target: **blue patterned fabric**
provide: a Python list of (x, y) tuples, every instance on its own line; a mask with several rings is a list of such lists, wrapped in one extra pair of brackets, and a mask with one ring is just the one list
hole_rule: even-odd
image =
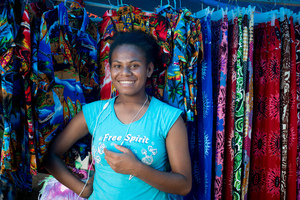
[[(99, 95), (100, 91), (97, 61), (97, 46), (100, 37), (96, 26), (90, 22), (85, 9), (73, 10), (69, 12), (62, 2), (52, 10), (43, 14), (41, 23), (39, 48), (37, 56), (38, 60), (37, 78), (38, 82), (36, 100), (36, 111), (38, 115), (38, 126), (40, 146), (39, 147), (38, 157), (41, 161), (47, 150), (49, 144), (52, 140), (68, 123), (81, 109), (84, 104), (100, 99)], [(87, 151), (78, 145), (78, 151), (83, 150), (73, 157), (68, 155), (65, 160), (67, 164), (72, 164), (79, 153), (82, 159), (86, 156)], [(88, 141), (82, 142), (88, 145)], [(89, 139), (85, 138), (83, 140)]]
[(197, 188), (198, 194), (198, 199), (211, 199), (211, 195), (212, 169), (212, 158), (213, 154), (212, 150), (213, 136), (213, 91), (212, 71), (211, 48), (211, 28), (210, 15), (206, 16), (208, 17), (202, 19), (201, 22), (204, 47), (204, 58), (201, 64), (201, 76), (197, 78), (201, 84), (202, 93), (200, 94), (202, 98), (198, 101), (201, 102), (198, 109), (202, 111), (198, 113), (198, 125), (199, 149), (200, 155), (199, 170), (201, 175), (199, 188)]
[(30, 172), (30, 162), (28, 150), (28, 134), (26, 134), (24, 125), (25, 123), (25, 114), (21, 107), (24, 103), (25, 96), (24, 87), (23, 88), (24, 82), (20, 72), (21, 64), (21, 60), (16, 57), (15, 52), (21, 51), (20, 46), (16, 46), (17, 41), (20, 40), (20, 36), (18, 36), (19, 26), (17, 22), (21, 21), (23, 10), (22, 3), (18, 1), (7, 0), (5, 4), (1, 19), (0, 38), (0, 62), (1, 84), (1, 97), (2, 101), (3, 125), (4, 130), (0, 137), (3, 138), (1, 150), (0, 174), (0, 179), (9, 185), (13, 183), (16, 188), (31, 190), (32, 178)]

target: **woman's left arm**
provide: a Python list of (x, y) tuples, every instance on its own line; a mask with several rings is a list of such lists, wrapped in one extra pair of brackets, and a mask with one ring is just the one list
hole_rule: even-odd
[(125, 147), (116, 145), (116, 148), (124, 153), (116, 153), (109, 151), (105, 149), (105, 158), (114, 171), (118, 173), (126, 174), (130, 174), (140, 179), (154, 187), (162, 191), (169, 193), (181, 195), (186, 195), (190, 192), (192, 185), (192, 181), (191, 164), (188, 146), (188, 140), (186, 127), (181, 117), (179, 117), (170, 130), (166, 139), (166, 147), (172, 171), (172, 173), (168, 172), (163, 172), (155, 169), (137, 160), (137, 159), (131, 151)]

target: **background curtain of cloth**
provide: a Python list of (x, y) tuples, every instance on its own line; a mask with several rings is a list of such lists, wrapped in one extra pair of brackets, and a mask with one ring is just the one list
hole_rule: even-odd
[(211, 199), (212, 173), (212, 158), (213, 122), (213, 112), (212, 85), (211, 52), (211, 20), (209, 15), (201, 20), (201, 24), (203, 37), (204, 49), (204, 57), (199, 67), (198, 86), (198, 99), (197, 97), (198, 105), (198, 131), (199, 159), (193, 163), (193, 168), (197, 169), (200, 179), (196, 181), (198, 182), (197, 189), (198, 199)]
[(248, 57), (246, 61), (244, 61), (248, 63), (247, 77), (246, 75), (247, 80), (246, 81), (245, 108), (245, 125), (244, 129), (243, 148), (243, 163), (242, 184), (242, 194), (241, 199), (247, 199), (248, 193), (249, 174), (250, 166), (250, 162), (251, 142), (253, 111), (253, 91), (254, 93), (253, 84), (253, 64), (254, 38), (254, 12), (250, 11), (249, 24), (249, 48)]
[[(0, 61), (1, 65), (1, 89), (3, 120), (4, 128), (1, 155), (1, 167), (0, 174), (2, 181), (13, 183), (17, 188), (31, 190), (32, 178), (30, 172), (30, 159), (28, 149), (28, 134), (23, 131), (26, 124), (25, 113), (23, 112), (25, 95), (24, 88), (24, 80), (19, 72), (21, 68), (21, 60), (13, 53), (22, 51), (22, 47), (15, 45), (17, 37), (19, 33), (19, 29), (22, 31), (24, 27), (20, 29), (20, 25), (22, 20), (22, 13), (23, 9), (22, 4), (18, 1), (6, 1), (4, 10), (2, 14), (1, 29), (1, 35), (2, 41), (7, 43), (1, 49)], [(28, 40), (28, 34), (23, 36)], [(24, 43), (25, 49), (28, 47)], [(28, 61), (27, 56), (25, 61)]]
[(286, 15), (284, 21), (280, 23), (281, 27), (282, 35), (282, 45), (281, 80), (280, 90), (281, 104), (281, 146), (282, 144), (281, 156), (281, 199), (286, 199), (287, 195), (286, 192), (287, 176), (288, 160), (287, 162), (288, 156), (288, 146), (289, 118), (290, 112), (289, 108), (290, 96), (290, 56), (291, 52), (290, 45), (290, 33), (288, 20)]
[(236, 84), (236, 68), (237, 54), (239, 42), (238, 19), (239, 18), (235, 17), (232, 24), (229, 25), (229, 38), (228, 71), (227, 92), (226, 121), (225, 135), (224, 156), (224, 163), (226, 163), (224, 166), (224, 177), (223, 198), (227, 200), (233, 200), (232, 194), (233, 190), (233, 180), (234, 158), (234, 150), (233, 145), (234, 141), (235, 113)]
[(227, 71), (228, 49), (228, 20), (227, 15), (224, 15), (223, 19), (221, 19), (220, 30), (220, 36), (219, 44), (217, 68), (218, 78), (217, 102), (216, 107), (217, 107), (216, 126), (215, 157), (215, 186), (214, 191), (215, 199), (219, 199), (222, 198), (222, 191), (224, 160), (224, 153), (225, 131), (225, 117), (226, 101)]
[(297, 200), (299, 200), (300, 198), (300, 150), (299, 152), (300, 148), (300, 25), (297, 23), (296, 22), (295, 29), (295, 36), (296, 54), (296, 74), (297, 92), (297, 124), (298, 132), (297, 130), (298, 138), (297, 136), (298, 140), (297, 146), (298, 150), (297, 155), (297, 183), (297, 191), (296, 196), (297, 194)]
[(297, 94), (296, 71), (296, 55), (295, 38), (295, 34), (293, 22), (293, 17), (290, 17), (289, 21), (290, 31), (290, 47), (291, 51), (290, 56), (291, 54), (290, 61), (290, 97), (289, 108), (290, 112), (289, 119), (288, 146), (288, 150), (287, 154), (288, 154), (287, 164), (288, 164), (287, 168), (288, 172), (287, 177), (287, 194), (286, 199), (296, 199), (296, 186), (297, 178), (296, 174), (297, 166), (296, 160), (297, 156)]
[(254, 100), (253, 131), (251, 143), (251, 160), (249, 190), (249, 199), (280, 199), (281, 153), (281, 149), (280, 142), (281, 138), (280, 133), (280, 75), (281, 45), (280, 28), (278, 20), (275, 20), (275, 26), (271, 26), (271, 22), (255, 26), (255, 39), (254, 82)]
[(239, 30), (239, 46), (237, 54), (236, 80), (236, 87), (235, 110), (235, 120), (234, 143), (234, 160), (233, 183), (233, 199), (240, 199), (241, 185), (242, 150), (243, 144), (243, 140), (244, 116), (244, 77), (243, 54), (243, 47), (244, 49), (243, 42), (243, 16), (239, 14), (238, 18)]

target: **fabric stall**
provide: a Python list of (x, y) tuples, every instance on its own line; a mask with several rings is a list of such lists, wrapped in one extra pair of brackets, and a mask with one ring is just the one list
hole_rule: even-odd
[[(81, 109), (83, 105), (99, 100), (107, 100), (119, 94), (111, 81), (108, 55), (113, 37), (119, 32), (127, 32), (140, 30), (153, 36), (160, 48), (159, 56), (152, 76), (147, 82), (147, 93), (183, 111), (183, 116), (188, 132), (190, 157), (192, 162), (193, 185), (191, 191), (187, 196), (169, 195), (170, 199), (300, 199), (300, 14), (283, 7), (279, 9), (263, 12), (254, 5), (231, 9), (229, 5), (219, 9), (207, 7), (194, 14), (187, 8), (162, 5), (149, 12), (132, 5), (119, 5), (107, 10), (100, 19), (94, 20), (88, 16), (84, 1), (73, 2), (69, 5), (58, 1), (50, 7), (45, 0), (31, 3), (17, 0), (6, 0), (0, 22), (0, 125), (0, 148), (1, 152), (0, 171), (0, 199), (14, 199), (16, 189), (32, 191), (32, 177), (40, 173), (47, 173), (42, 163), (50, 143)], [(91, 136), (87, 136), (78, 141), (62, 158), (70, 169), (76, 171), (76, 160), (86, 158), (91, 150)]]

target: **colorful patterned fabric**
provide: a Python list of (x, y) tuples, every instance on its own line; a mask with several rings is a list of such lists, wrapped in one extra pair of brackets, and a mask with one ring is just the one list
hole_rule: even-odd
[(167, 6), (157, 10), (157, 12), (168, 19), (170, 29), (173, 33), (173, 37), (171, 43), (174, 47), (171, 51), (173, 56), (171, 62), (167, 67), (166, 80), (163, 96), (163, 100), (169, 104), (184, 111), (184, 119), (186, 120), (189, 140), (190, 153), (193, 166), (193, 179), (194, 181), (193, 188), (189, 195), (184, 198), (187, 199), (191, 199), (199, 197), (199, 181), (201, 176), (199, 170), (199, 155), (198, 142), (196, 134), (196, 124), (195, 117), (197, 114), (196, 104), (198, 96), (198, 89), (199, 76), (197, 79), (198, 65), (202, 59), (203, 49), (201, 26), (200, 20), (195, 18), (191, 14), (191, 12), (186, 9), (182, 9), (175, 11), (169, 6)]
[(296, 176), (297, 164), (296, 160), (297, 156), (297, 119), (297, 94), (296, 71), (296, 56), (295, 37), (295, 33), (293, 23), (293, 17), (290, 17), (289, 21), (290, 31), (290, 35), (291, 41), (290, 39), (291, 58), (290, 56), (291, 61), (290, 66), (290, 96), (289, 109), (290, 113), (289, 118), (289, 123), (288, 142), (288, 146), (287, 155), (288, 153), (287, 166), (288, 173), (287, 176), (287, 193), (286, 199), (296, 199), (296, 186), (297, 178)]
[(235, 116), (234, 147), (234, 160), (233, 183), (233, 199), (235, 200), (240, 199), (241, 189), (242, 164), (242, 153), (243, 141), (244, 119), (244, 95), (245, 91), (244, 86), (244, 68), (243, 62), (245, 61), (243, 57), (243, 52), (246, 53), (248, 52), (244, 50), (243, 39), (245, 35), (248, 40), (248, 33), (243, 30), (243, 24), (242, 15), (238, 15), (239, 22), (238, 20), (239, 26), (239, 46), (237, 54), (236, 77), (236, 88), (235, 111)]
[[(27, 94), (28, 100), (29, 102), (30, 96), (31, 96), (33, 103), (35, 100), (37, 95), (38, 77), (37, 79), (38, 71), (38, 56), (37, 58), (38, 49), (40, 38), (40, 30), (41, 20), (42, 14), (48, 10), (47, 6), (46, 8), (42, 3), (31, 3), (28, 7), (31, 18), (30, 16), (31, 41), (31, 64), (28, 75), (30, 80), (26, 79), (28, 81), (28, 85), (31, 86), (31, 95)], [(35, 148), (37, 167), (41, 165), (40, 160), (39, 160), (41, 156), (40, 153), (40, 146), (43, 146), (44, 144), (43, 140), (40, 141), (39, 138), (43, 136), (41, 136), (39, 130), (35, 127), (38, 127), (38, 120), (37, 113), (32, 111), (32, 116), (30, 116), (30, 109), (28, 109), (27, 116), (28, 114), (28, 119), (33, 118), (33, 127), (29, 127), (27, 128), (32, 128), (34, 132), (34, 136), (33, 137), (35, 140), (36, 145)], [(34, 171), (34, 168), (32, 164), (30, 169)], [(31, 153), (33, 153), (33, 150), (31, 150)], [(31, 109), (35, 109), (35, 106), (34, 108)], [(35, 105), (35, 103), (32, 104)]]
[(213, 131), (214, 135), (216, 131), (217, 111), (217, 107), (218, 101), (217, 103), (219, 84), (219, 78), (218, 71), (219, 73), (218, 64), (219, 56), (218, 58), (219, 52), (220, 41), (221, 29), (220, 31), (222, 20), (218, 20), (220, 21), (211, 21), (212, 39), (212, 70), (213, 88), (213, 105), (215, 105), (213, 109), (213, 117), (214, 115), (213, 124)]
[(28, 136), (23, 136), (27, 138), (29, 144), (23, 144), (23, 149), (27, 149), (30, 157), (30, 170), (31, 174), (36, 175), (37, 173), (36, 150), (36, 139), (34, 133), (34, 123), (32, 107), (32, 83), (30, 79), (31, 71), (31, 38), (32, 37), (31, 32), (31, 27), (30, 22), (34, 20), (36, 16), (32, 16), (39, 10), (35, 11), (32, 9), (38, 8), (38, 3), (32, 3), (33, 6), (29, 5), (26, 6), (23, 15), (22, 21), (16, 40), (16, 46), (14, 54), (21, 64), (20, 73), (23, 79), (23, 87), (22, 89), (25, 93), (24, 98), (25, 104), (24, 108), (25, 112), (24, 121), (26, 121), (24, 125), (24, 130), (27, 130), (22, 134), (28, 134)]
[[(82, 105), (99, 99), (99, 80), (97, 62), (97, 43), (99, 40), (99, 34), (95, 25), (90, 22), (85, 9), (73, 10), (68, 13), (66, 8), (62, 2), (52, 10), (43, 14), (41, 24), (41, 30), (38, 54), (38, 87), (36, 101), (36, 111), (38, 115), (38, 130), (40, 133), (39, 142), (40, 140), (39, 159), (41, 160), (46, 152), (49, 144), (58, 132), (59, 133), (77, 113), (81, 111)], [(72, 164), (77, 155), (75, 154), (73, 158), (70, 152), (66, 157), (66, 163)], [(88, 138), (84, 137), (81, 142), (88, 144)], [(82, 152), (81, 158), (85, 157), (88, 152), (83, 150)], [(77, 150), (80, 151), (79, 141)]]
[(282, 33), (282, 52), (281, 75), (280, 95), (281, 109), (281, 145), (282, 150), (281, 153), (281, 190), (280, 194), (282, 199), (286, 199), (287, 195), (286, 191), (287, 187), (287, 176), (288, 165), (287, 161), (288, 157), (288, 143), (289, 137), (288, 139), (289, 132), (288, 134), (289, 128), (289, 115), (290, 109), (289, 111), (290, 93), (290, 66), (291, 62), (290, 59), (291, 55), (290, 46), (290, 33), (288, 20), (286, 14), (284, 20), (280, 25)]
[[(199, 41), (199, 34), (201, 34), (199, 31), (201, 26), (199, 22), (200, 21), (196, 22), (194, 18), (191, 16), (191, 12), (186, 9), (175, 11), (169, 8), (171, 7), (168, 7), (158, 10), (158, 13), (166, 17), (169, 21), (171, 29), (173, 32), (173, 43), (174, 47), (172, 51), (173, 56), (170, 64), (167, 69), (167, 74), (163, 97), (164, 101), (173, 106), (179, 108), (185, 112), (185, 117), (187, 121), (193, 121), (193, 117), (194, 111), (190, 109), (192, 104), (195, 111), (195, 106), (193, 97), (193, 93), (190, 102), (190, 92), (194, 93), (194, 78), (195, 80), (194, 71), (194, 65), (197, 64), (198, 58), (198, 53), (196, 49), (193, 52), (193, 45), (196, 45), (197, 50), (200, 46), (197, 41)], [(192, 41), (195, 37), (196, 41)], [(192, 56), (196, 56), (194, 60)], [(189, 81), (189, 75), (191, 78)], [(190, 86), (188, 85), (190, 80)]]
[[(249, 46), (248, 55), (244, 61), (248, 63), (247, 75), (246, 77), (245, 102), (245, 123), (244, 127), (243, 150), (243, 161), (242, 184), (242, 188), (241, 199), (247, 199), (248, 193), (249, 176), (250, 166), (251, 141), (253, 113), (253, 95), (254, 91), (253, 84), (253, 68), (254, 34), (254, 14), (255, 13), (251, 12), (249, 18)], [(245, 59), (245, 54), (244, 57)]]
[(0, 177), (0, 199), (3, 200), (15, 200), (16, 193), (16, 189), (15, 185), (11, 183), (7, 180), (3, 179), (3, 177)]
[(119, 8), (118, 12), (118, 16), (120, 16), (120, 20), (124, 23), (132, 22), (131, 27), (124, 31), (140, 30), (149, 34), (153, 36), (156, 40), (161, 49), (160, 50), (159, 55), (158, 62), (155, 63), (155, 67), (151, 78), (147, 80), (146, 89), (147, 93), (156, 97), (159, 99), (162, 99), (165, 82), (165, 71), (171, 60), (171, 54), (170, 50), (172, 42), (171, 32), (169, 29), (169, 23), (167, 19), (161, 15), (151, 13), (143, 12), (138, 8), (131, 6), (123, 7)]
[(254, 99), (253, 132), (251, 142), (251, 148), (250, 179), (248, 195), (249, 199), (280, 199), (280, 178), (281, 174), (280, 170), (281, 164), (281, 151), (280, 142), (281, 138), (280, 133), (280, 79), (281, 41), (280, 28), (278, 20), (275, 20), (275, 26), (271, 26), (271, 22), (264, 24), (260, 24), (255, 27), (255, 48), (254, 77)]
[[(24, 131), (26, 122), (25, 115), (23, 111), (24, 105), (25, 94), (23, 86), (24, 84), (24, 80), (21, 75), (20, 71), (21, 67), (21, 61), (15, 54), (15, 52), (22, 52), (27, 59), (26, 51), (23, 52), (21, 47), (15, 44), (21, 39), (18, 22), (22, 25), (20, 31), (22, 31), (24, 23), (21, 24), (20, 22), (26, 21), (24, 15), (20, 20), (18, 16), (22, 16), (22, 5), (20, 1), (7, 1), (5, 7), (2, 18), (3, 27), (1, 25), (2, 41), (7, 43), (1, 47), (0, 63), (1, 67), (1, 85), (2, 91), (1, 91), (4, 120), (3, 142), (1, 154), (1, 168), (0, 172), (1, 176), (1, 180), (9, 181), (9, 184), (13, 183), (15, 187), (31, 191), (32, 178), (30, 172), (30, 162), (28, 150), (28, 134)], [(28, 38), (28, 34), (24, 36)]]
[[(248, 49), (244, 51), (245, 44), (244, 46), (244, 41), (248, 39), (247, 27), (243, 26), (245, 17), (243, 21), (243, 16), (239, 15), (238, 19), (239, 33), (239, 45), (237, 54), (236, 77), (236, 87), (235, 110), (235, 119), (234, 142), (234, 159), (233, 182), (233, 199), (240, 199), (241, 183), (241, 176), (242, 154), (243, 139), (244, 107), (244, 76), (245, 68), (244, 66), (245, 58), (243, 54), (248, 54)], [(247, 19), (246, 15), (245, 16)]]
[[(198, 83), (197, 103), (198, 111), (198, 138), (199, 160), (194, 160), (193, 165), (193, 178), (197, 192), (197, 199), (211, 199), (212, 183), (211, 176), (212, 178), (212, 160), (213, 154), (212, 150), (213, 136), (213, 109), (212, 84), (213, 86), (212, 77), (211, 47), (211, 19), (210, 15), (209, 15), (201, 20), (201, 25), (203, 38), (204, 48), (204, 57), (198, 70), (199, 70), (197, 81)], [(196, 176), (197, 173), (200, 176)]]
[(224, 158), (224, 181), (223, 198), (226, 200), (232, 200), (233, 177), (234, 161), (234, 130), (235, 126), (234, 122), (235, 116), (235, 109), (236, 87), (236, 68), (237, 54), (239, 42), (239, 32), (238, 19), (239, 18), (235, 17), (232, 24), (229, 27), (229, 39), (228, 68), (227, 94), (226, 96), (227, 98), (226, 114), (225, 118), (226, 122), (225, 133)]
[(219, 42), (220, 42), (219, 46), (218, 63), (217, 67), (218, 69), (218, 80), (219, 84), (217, 102), (216, 108), (217, 106), (216, 135), (216, 139), (215, 172), (215, 178), (214, 189), (215, 199), (221, 199), (222, 197), (223, 178), (224, 158), (224, 153), (225, 131), (225, 121), (226, 99), (227, 66), (228, 54), (228, 20), (227, 15), (224, 16), (221, 23), (220, 31), (220, 38)]
[[(215, 140), (216, 136), (217, 116), (218, 101), (219, 81), (219, 73), (218, 75), (219, 69), (218, 65), (219, 55), (219, 49), (221, 37), (221, 28), (222, 20), (218, 20), (220, 21), (211, 21), (212, 39), (212, 70), (213, 90), (213, 103), (214, 107), (213, 108), (213, 136), (214, 140)], [(221, 190), (222, 185), (222, 181), (220, 182), (216, 176), (215, 176), (214, 185), (214, 190), (213, 194), (215, 199), (220, 198), (221, 193), (222, 189)], [(215, 161), (213, 165), (215, 167), (214, 171), (215, 175), (216, 175), (221, 176), (221, 174), (220, 173), (216, 174), (216, 169), (219, 169)], [(212, 148), (214, 149), (214, 153), (215, 153), (216, 145), (215, 141), (213, 141)]]
[(195, 117), (195, 115), (197, 115), (196, 103), (197, 89), (197, 74), (199, 66), (203, 58), (202, 56), (203, 54), (203, 41), (201, 29), (201, 24), (200, 19), (194, 18), (190, 13), (186, 15), (186, 20), (190, 22), (190, 26), (187, 27), (187, 55), (188, 61), (187, 66), (185, 70), (186, 78), (186, 86), (187, 86), (186, 90), (187, 112), (187, 120), (190, 121), (194, 121)]
[[(13, 132), (12, 129), (17, 128), (12, 126), (14, 121), (19, 124), (20, 122), (17, 116), (16, 117), (17, 112), (19, 117), (19, 110), (17, 110), (16, 115), (12, 116), (13, 103), (14, 81), (15, 74), (17, 74), (17, 70), (15, 64), (13, 64), (13, 50), (15, 45), (14, 41), (15, 39), (15, 35), (13, 27), (16, 22), (10, 20), (14, 20), (14, 14), (12, 8), (14, 3), (8, 1), (5, 6), (5, 9), (2, 16), (1, 25), (1, 54), (0, 58), (1, 68), (1, 92), (3, 111), (2, 109), (4, 124), (3, 141), (1, 155), (1, 175), (5, 169), (17, 170), (16, 158), (14, 158), (15, 154), (12, 154), (13, 150), (11, 144), (11, 140), (15, 140), (16, 144), (16, 134), (10, 134)], [(17, 144), (13, 147), (16, 148)]]
[(100, 98), (103, 100), (109, 99), (117, 95), (117, 91), (116, 90), (112, 84), (110, 74), (110, 70), (108, 58), (110, 48), (109, 47), (110, 44), (115, 33), (121, 30), (122, 29), (117, 27), (119, 27), (119, 17), (117, 16), (117, 12), (113, 10), (109, 10), (107, 11), (106, 11), (102, 18), (103, 19), (99, 24), (98, 28), (100, 35), (100, 44), (99, 51), (100, 51), (98, 64), (99, 66), (99, 80), (101, 88), (100, 89)]
[[(5, 133), (5, 128), (7, 125), (9, 118), (6, 113), (7, 113), (6, 108), (8, 102), (4, 104), (7, 97), (6, 92), (3, 93), (2, 85), (5, 83), (1, 80), (3, 80), (4, 72), (5, 74), (4, 68), (11, 58), (12, 56), (12, 47), (14, 39), (12, 26), (11, 25), (8, 21), (7, 11), (7, 7), (5, 7), (5, 9), (1, 17), (0, 26), (0, 53), (1, 75), (0, 73), (1, 81), (1, 93), (0, 91), (1, 99), (2, 101), (0, 105), (1, 107), (1, 128), (2, 130), (0, 134), (1, 150), (1, 169), (9, 167), (7, 163), (6, 166), (2, 166), (5, 164), (4, 161), (5, 157), (10, 156), (10, 154), (4, 154), (7, 153), (9, 149), (10, 137), (7, 129)], [(2, 151), (6, 152), (2, 155)]]
[[(186, 44), (187, 46), (187, 29), (186, 29), (189, 25), (185, 18), (185, 14), (188, 14), (187, 11), (178, 14), (177, 22), (173, 34), (173, 39), (174, 47), (172, 51), (173, 53), (172, 59), (170, 64), (167, 69), (165, 89), (164, 88), (163, 100), (168, 103), (168, 104), (181, 109), (181, 110), (185, 111), (185, 116), (187, 116), (187, 108), (185, 92), (187, 88), (185, 84), (186, 83), (185, 76), (185, 71), (188, 61)], [(170, 12), (172, 11), (167, 11)]]
[(295, 37), (296, 55), (296, 74), (297, 92), (297, 113), (298, 133), (297, 131), (298, 137), (298, 143), (297, 164), (297, 187), (297, 200), (299, 200), (300, 198), (300, 25), (297, 23), (295, 26)]
[(99, 63), (100, 69), (101, 99), (108, 99), (117, 95), (117, 92), (112, 83), (110, 77), (110, 71), (108, 58), (109, 46), (112, 41), (112, 38), (116, 32), (124, 32), (138, 30), (151, 34), (156, 40), (161, 49), (160, 53), (160, 62), (156, 63), (152, 77), (148, 81), (146, 87), (147, 93), (161, 99), (163, 94), (165, 69), (170, 61), (171, 54), (170, 53), (171, 35), (168, 26), (168, 21), (163, 16), (155, 14), (143, 12), (138, 8), (131, 6), (126, 6), (118, 9), (118, 11), (107, 11), (103, 17), (103, 21), (99, 25), (99, 31), (101, 36), (100, 45), (100, 56)]

